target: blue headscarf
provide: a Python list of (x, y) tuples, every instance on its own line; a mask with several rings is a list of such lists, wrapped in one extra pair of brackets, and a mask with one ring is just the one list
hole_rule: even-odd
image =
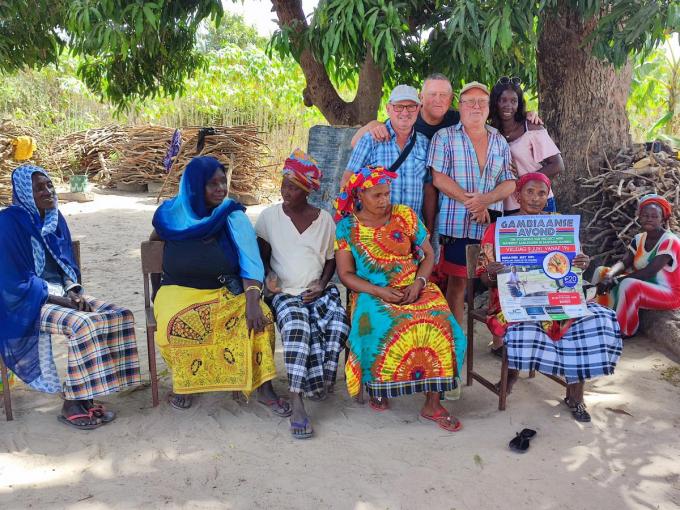
[(215, 237), (222, 248), (228, 260), (239, 267), (241, 277), (256, 280), (262, 282), (264, 278), (264, 269), (260, 256), (255, 232), (250, 221), (244, 213), (245, 209), (242, 205), (230, 199), (226, 199), (217, 207), (209, 212), (205, 199), (205, 187), (218, 169), (224, 171), (223, 165), (213, 157), (201, 156), (192, 159), (185, 169), (180, 182), (178, 196), (164, 202), (156, 211), (153, 218), (153, 225), (162, 240), (194, 240)]
[(45, 265), (46, 253), (50, 253), (69, 279), (76, 282), (80, 273), (73, 256), (70, 232), (65, 220), (56, 207), (45, 211), (45, 217), (41, 218), (33, 197), (32, 184), (32, 174), (39, 173), (50, 178), (44, 169), (30, 165), (22, 165), (12, 172), (13, 205), (0, 212), (0, 286), (0, 352), (7, 367), (26, 383), (31, 383), (41, 375), (38, 352), (40, 312), (48, 297), (47, 283), (42, 277)]

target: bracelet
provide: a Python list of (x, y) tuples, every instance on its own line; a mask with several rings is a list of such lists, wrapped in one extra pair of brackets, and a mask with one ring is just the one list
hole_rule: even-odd
[(425, 277), (421, 276), (417, 276), (416, 278), (416, 282), (418, 280), (422, 280), (423, 282), (424, 287), (428, 286), (427, 285), (427, 279)]
[(256, 285), (251, 285), (247, 287), (246, 286), (245, 292), (247, 293), (248, 291), (255, 290), (260, 294), (262, 293), (262, 288), (261, 288)]
[(487, 279), (488, 277), (489, 281), (494, 282), (497, 280), (497, 275), (495, 275), (492, 277), (490, 273), (487, 270)]

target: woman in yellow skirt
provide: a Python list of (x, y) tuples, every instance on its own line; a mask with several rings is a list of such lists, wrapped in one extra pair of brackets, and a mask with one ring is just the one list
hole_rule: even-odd
[(260, 299), (264, 273), (254, 230), (241, 205), (227, 198), (227, 181), (225, 169), (216, 159), (209, 157), (196, 157), (188, 164), (181, 179), (178, 196), (160, 205), (154, 216), (152, 238), (165, 241), (161, 287), (154, 300), (154, 309), (158, 326), (156, 338), (162, 355), (172, 372), (173, 390), (167, 401), (178, 410), (191, 407), (193, 394), (217, 391), (240, 391), (247, 395), (257, 389), (257, 400), (281, 417), (290, 415), (290, 404), (277, 396), (271, 383), (276, 374), (273, 356), (275, 333), (271, 315)]

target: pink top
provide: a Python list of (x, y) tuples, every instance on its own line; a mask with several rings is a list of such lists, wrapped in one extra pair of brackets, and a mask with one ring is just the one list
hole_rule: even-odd
[[(542, 167), (541, 162), (549, 157), (560, 153), (560, 151), (550, 137), (545, 129), (531, 130), (527, 128), (524, 134), (515, 140), (509, 143), (512, 159), (517, 167), (519, 176), (532, 172), (539, 171)], [(504, 201), (504, 210), (510, 210), (519, 209), (519, 204), (513, 194)], [(548, 197), (553, 197), (552, 189)]]

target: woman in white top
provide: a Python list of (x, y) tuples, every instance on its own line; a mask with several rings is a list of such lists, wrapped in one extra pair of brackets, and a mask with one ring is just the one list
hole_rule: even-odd
[(337, 288), (329, 282), (335, 271), (334, 247), (335, 225), (329, 213), (312, 206), (307, 201), (310, 190), (318, 189), (321, 173), (313, 159), (298, 149), (285, 161), (281, 191), (283, 203), (269, 208), (262, 212), (255, 226), (262, 257), (268, 275), (267, 286), (274, 295), (272, 304), (282, 339), (293, 412), (290, 419), (292, 436), (298, 439), (311, 438), (313, 430), (302, 400), (302, 395), (315, 399), (323, 399), (335, 383), (339, 355), (349, 334), (349, 325)]

